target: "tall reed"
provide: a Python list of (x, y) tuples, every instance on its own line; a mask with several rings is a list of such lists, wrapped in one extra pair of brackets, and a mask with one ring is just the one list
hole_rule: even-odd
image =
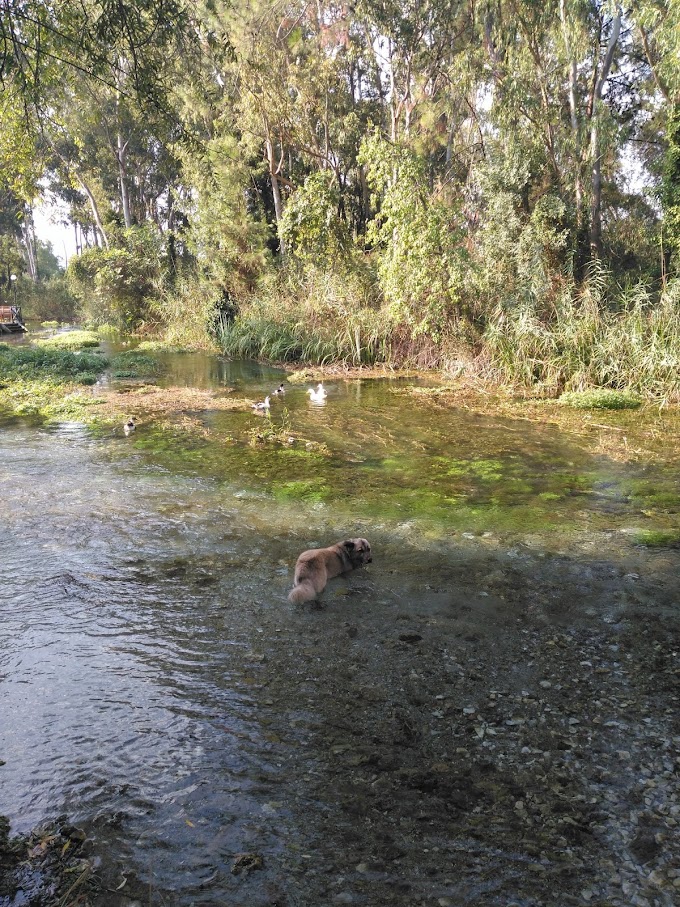
[(647, 287), (641, 284), (612, 294), (601, 274), (595, 274), (579, 289), (570, 281), (565, 283), (550, 307), (529, 300), (510, 309), (497, 310), (486, 329), (483, 340), (492, 363), (503, 380), (529, 385), (539, 384), (553, 392), (599, 387), (634, 390), (645, 395), (680, 400), (680, 280), (671, 281), (655, 300)]
[(317, 364), (334, 362), (358, 365), (389, 361), (392, 324), (370, 298), (360, 280), (347, 275), (338, 275), (313, 271), (298, 281), (285, 274), (275, 283), (266, 288), (231, 321), (223, 321), (218, 333), (220, 347), (226, 355), (284, 362), (302, 361)]

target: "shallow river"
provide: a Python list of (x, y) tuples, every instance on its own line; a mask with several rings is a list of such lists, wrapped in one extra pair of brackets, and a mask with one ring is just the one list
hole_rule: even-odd
[[(20, 834), (61, 816), (85, 830), (102, 887), (97, 903), (173, 905), (511, 904), (613, 903), (626, 879), (610, 887), (635, 833), (624, 829), (626, 773), (599, 782), (556, 747), (561, 763), (550, 776), (554, 741), (512, 738), (525, 703), (602, 661), (602, 677), (614, 676), (626, 659), (615, 650), (636, 619), (665, 616), (677, 627), (677, 548), (645, 543), (677, 534), (680, 493), (676, 448), (677, 415), (604, 414), (586, 435), (553, 424), (441, 406), (405, 391), (408, 381), (328, 379), (326, 405), (311, 405), (300, 384), (272, 403), (271, 416), (218, 410), (193, 412), (188, 435), (133, 408), (140, 423), (135, 433), (91, 431), (77, 422), (47, 426), (0, 417), (0, 575), (0, 811)], [(546, 789), (559, 783), (584, 783), (568, 802), (593, 803), (612, 793), (610, 817), (592, 819), (603, 864), (585, 855), (592, 847), (548, 823), (555, 853), (522, 828), (527, 791), (510, 789), (513, 759), (530, 759), (541, 762)], [(330, 582), (321, 610), (286, 602), (298, 552), (358, 534), (372, 541), (375, 561), (367, 569)], [(167, 357), (164, 384), (229, 389), (234, 396), (262, 399), (283, 377), (276, 369), (194, 355)], [(601, 693), (615, 721), (642, 696), (669, 771), (678, 775), (671, 698), (659, 701), (624, 675), (619, 692)], [(610, 456), (592, 440), (600, 430), (655, 449), (655, 460)], [(565, 880), (533, 881), (574, 850), (581, 861), (571, 901), (559, 900)], [(477, 721), (487, 700), (515, 702), (500, 725), (510, 735), (500, 757), (492, 718)], [(566, 639), (575, 648), (557, 681), (539, 652)], [(599, 743), (599, 762), (636, 747), (625, 727)], [(650, 904), (672, 904), (674, 855), (669, 856), (663, 886), (639, 893)], [(493, 846), (478, 828), (492, 808), (502, 830)], [(489, 759), (501, 774), (491, 789), (482, 776)], [(575, 698), (601, 695), (585, 678)], [(459, 724), (476, 715), (473, 731)]]

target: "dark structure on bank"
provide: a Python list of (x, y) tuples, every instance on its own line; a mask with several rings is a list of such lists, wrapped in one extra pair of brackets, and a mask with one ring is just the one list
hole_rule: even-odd
[(21, 307), (14, 305), (0, 305), (0, 334), (9, 333), (17, 333), (26, 331), (23, 319), (21, 313)]

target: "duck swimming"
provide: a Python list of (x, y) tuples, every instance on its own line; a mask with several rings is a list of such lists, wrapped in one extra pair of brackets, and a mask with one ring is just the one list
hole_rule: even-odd
[(136, 424), (134, 419), (130, 417), (126, 422), (123, 427), (124, 433), (128, 435), (136, 429)]
[(270, 407), (270, 397), (268, 394), (263, 402), (258, 402), (251, 405), (254, 410), (268, 410)]
[(274, 392), (273, 392), (275, 396), (281, 396), (285, 394), (285, 387), (283, 383), (282, 382)]
[(324, 403), (327, 396), (325, 389), (321, 385), (315, 390), (311, 388), (307, 390), (307, 394), (309, 394), (311, 402), (316, 403)]

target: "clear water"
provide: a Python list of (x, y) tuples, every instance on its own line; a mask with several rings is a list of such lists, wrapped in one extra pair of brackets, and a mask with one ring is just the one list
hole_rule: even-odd
[[(274, 904), (283, 884), (272, 871), (253, 872), (246, 881), (231, 871), (237, 854), (256, 851), (300, 881), (314, 836), (308, 812), (328, 807), (305, 802), (305, 782), (316, 770), (308, 748), (310, 728), (317, 719), (312, 678), (306, 695), (275, 696), (260, 681), (261, 666), (283, 645), (290, 651), (309, 633), (309, 613), (294, 609), (285, 601), (298, 552), (356, 534), (370, 538), (376, 552), (373, 566), (328, 590), (328, 596), (359, 595), (364, 608), (405, 611), (421, 609), (460, 564), (485, 552), (583, 555), (606, 549), (622, 571), (645, 567), (667, 576), (669, 552), (642, 550), (634, 544), (636, 531), (677, 529), (680, 489), (669, 434), (626, 414), (605, 416), (634, 442), (635, 433), (658, 431), (659, 458), (652, 466), (609, 459), (574, 435), (548, 424), (461, 409), (445, 410), (403, 393), (403, 382), (329, 380), (326, 406), (311, 406), (302, 387), (291, 387), (266, 418), (249, 412), (196, 411), (190, 435), (139, 412), (140, 426), (131, 438), (70, 423), (47, 427), (6, 419), (0, 423), (0, 694), (0, 813), (11, 818), (13, 832), (24, 832), (61, 813), (85, 828), (107, 860), (101, 875), (112, 890), (121, 885), (155, 904)], [(275, 369), (196, 355), (168, 357), (167, 385), (214, 388), (258, 400), (281, 380)], [(295, 443), (262, 443), (252, 436), (262, 427), (284, 428)]]

